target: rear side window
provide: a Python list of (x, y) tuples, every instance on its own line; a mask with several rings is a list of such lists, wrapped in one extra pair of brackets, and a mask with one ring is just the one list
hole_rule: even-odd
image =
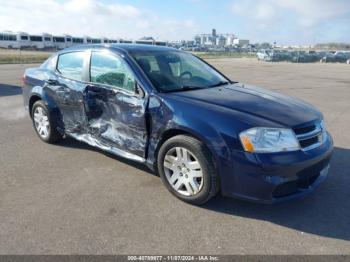
[(82, 79), (82, 75), (85, 56), (85, 52), (70, 52), (72, 53), (61, 54), (58, 58), (57, 69), (59, 73), (68, 78), (81, 81)]
[(48, 70), (55, 71), (57, 62), (57, 55), (55, 55), (51, 57), (46, 60), (46, 61), (39, 67), (44, 68)]
[(135, 83), (135, 79), (132, 72), (122, 58), (107, 53), (101, 52), (92, 52), (91, 59), (91, 65), (90, 72), (91, 82), (97, 83), (104, 84), (117, 87), (134, 93)]

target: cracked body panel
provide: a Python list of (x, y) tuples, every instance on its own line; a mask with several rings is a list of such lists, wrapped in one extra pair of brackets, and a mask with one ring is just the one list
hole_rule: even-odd
[[(24, 99), (27, 110), (30, 109), (32, 99), (36, 97), (42, 99), (49, 104), (56, 122), (61, 133), (87, 143), (90, 145), (120, 156), (140, 162), (145, 162), (147, 141), (146, 110), (148, 101), (147, 97), (141, 96), (133, 92), (105, 84), (90, 82), (90, 75), (85, 73), (81, 73), (81, 79), (71, 79), (66, 77), (59, 73), (57, 66), (53, 63), (46, 62), (39, 70), (35, 69), (35, 76), (31, 74), (34, 70), (27, 70), (27, 86), (32, 88), (26, 90), (25, 96), (30, 99)], [(81, 63), (84, 69), (89, 73), (91, 51), (81, 51)], [(51, 58), (51, 61), (59, 61), (59, 54)], [(118, 77), (125, 79), (126, 74), (119, 74)], [(143, 82), (136, 79), (135, 85)], [(118, 54), (118, 59), (122, 59), (122, 54)], [(131, 70), (125, 60), (126, 67)]]

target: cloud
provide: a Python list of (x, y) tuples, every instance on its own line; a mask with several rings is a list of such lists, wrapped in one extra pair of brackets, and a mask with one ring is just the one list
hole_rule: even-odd
[(332, 19), (344, 16), (349, 16), (350, 12), (350, 1), (346, 0), (335, 0), (331, 1), (327, 0), (305, 0), (301, 1), (295, 0), (284, 0), (277, 3), (282, 7), (295, 12), (298, 16), (299, 20), (298, 22), (302, 25), (309, 26), (319, 23), (321, 23), (328, 19)]
[(54, 34), (88, 35), (100, 37), (103, 36), (114, 38), (118, 37), (135, 38), (139, 38), (143, 36), (153, 36), (159, 39), (170, 40), (181, 38), (191, 38), (195, 30), (195, 23), (191, 20), (179, 20), (162, 17), (148, 10), (142, 10), (131, 4), (122, 4), (115, 1), (112, 3), (107, 3), (100, 0), (67, 0), (63, 1), (55, 0), (30, 0), (14, 1), (0, 0), (0, 30), (25, 31), (31, 33), (39, 33), (46, 32)]
[(350, 14), (350, 1), (346, 0), (335, 0), (331, 1), (327, 0), (282, 0), (284, 1), (276, 0), (243, 0), (239, 1), (233, 1), (231, 10), (234, 14), (243, 16), (244, 15), (257, 20), (264, 20), (277, 21), (273, 18), (279, 18), (281, 13), (297, 16), (297, 22), (309, 21), (313, 24), (321, 22), (325, 19), (336, 18), (344, 15), (349, 16)]
[(330, 30), (331, 25), (339, 33), (334, 40), (349, 39), (340, 35), (343, 34), (349, 35), (350, 31), (350, 27), (346, 26), (346, 22), (350, 23), (350, 1), (346, 0), (282, 0), (241, 0), (232, 1), (231, 8), (231, 13), (243, 21), (244, 29), (249, 32), (249, 36), (261, 41), (264, 36), (267, 40), (274, 41), (275, 38), (290, 43), (302, 40), (308, 42), (315, 42), (324, 41), (327, 33), (330, 37), (335, 34)]

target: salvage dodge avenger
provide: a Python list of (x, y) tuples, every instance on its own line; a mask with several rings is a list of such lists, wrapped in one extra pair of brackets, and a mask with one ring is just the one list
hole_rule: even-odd
[(219, 192), (226, 196), (267, 203), (272, 203), (302, 197), (313, 191), (327, 176), (333, 145), (332, 139), (325, 127), (322, 114), (312, 106), (302, 101), (256, 87), (245, 85), (232, 81), (213, 67), (192, 54), (165, 47), (125, 44), (107, 45), (88, 45), (72, 47), (54, 54), (38, 68), (27, 69), (23, 77), (25, 107), (30, 113), (36, 132), (43, 142), (53, 143), (64, 137), (69, 136), (119, 156), (144, 163), (160, 176), (167, 189), (179, 199), (194, 204), (203, 204)]

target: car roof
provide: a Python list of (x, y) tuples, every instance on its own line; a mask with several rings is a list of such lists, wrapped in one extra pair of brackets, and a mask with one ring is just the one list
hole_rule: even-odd
[(134, 51), (142, 52), (159, 51), (172, 51), (177, 50), (177, 49), (169, 47), (152, 45), (140, 44), (86, 44), (82, 45), (78, 45), (61, 50), (59, 53), (64, 53), (73, 51), (92, 50), (107, 49), (119, 51), (126, 52), (126, 53)]

